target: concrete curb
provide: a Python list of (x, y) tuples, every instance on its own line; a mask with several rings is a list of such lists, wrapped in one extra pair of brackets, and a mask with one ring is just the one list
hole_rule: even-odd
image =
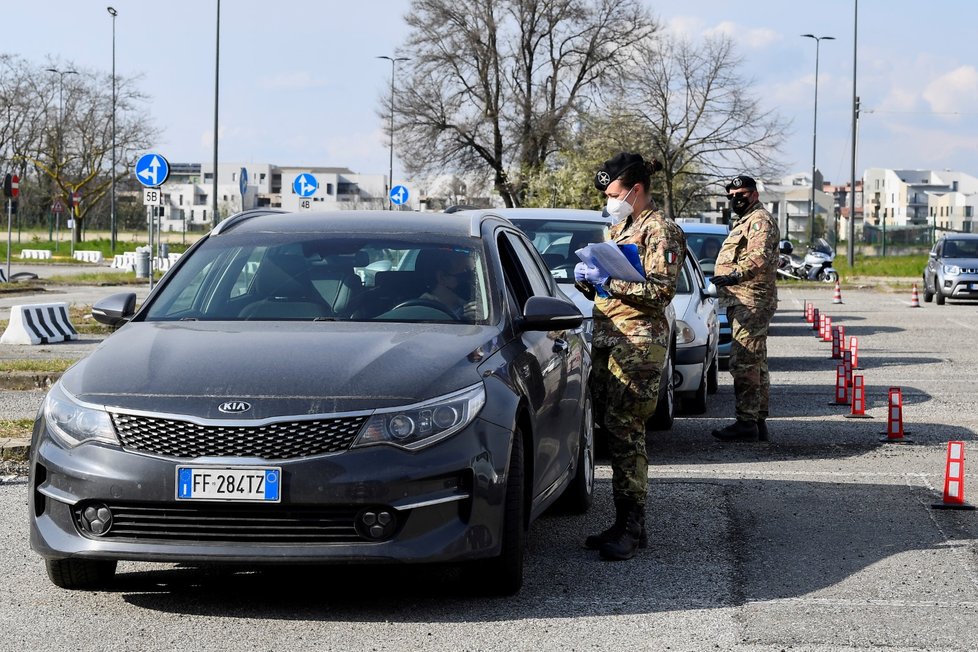
[(0, 441), (0, 460), (9, 461), (25, 461), (29, 458), (30, 444), (30, 439), (26, 438), (2, 438)]
[(61, 377), (62, 372), (42, 372), (20, 371), (10, 371), (0, 373), (0, 389), (11, 390), (25, 390), (44, 389), (48, 388)]

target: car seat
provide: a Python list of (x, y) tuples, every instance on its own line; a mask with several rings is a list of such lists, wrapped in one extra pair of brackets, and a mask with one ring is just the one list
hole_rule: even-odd
[(358, 252), (362, 255), (359, 260), (349, 256), (338, 257), (326, 261), (325, 264), (313, 265), (310, 269), (311, 282), (317, 292), (332, 308), (335, 315), (339, 317), (346, 317), (353, 312), (363, 291), (363, 283), (361, 279), (354, 271), (355, 266), (364, 267), (366, 263), (360, 265), (361, 259), (366, 258), (365, 252)]
[(333, 309), (316, 290), (309, 278), (309, 265), (305, 258), (297, 255), (268, 255), (260, 263), (254, 282), (257, 300), (245, 307), (239, 315), (241, 319), (257, 320), (308, 320), (333, 316)]

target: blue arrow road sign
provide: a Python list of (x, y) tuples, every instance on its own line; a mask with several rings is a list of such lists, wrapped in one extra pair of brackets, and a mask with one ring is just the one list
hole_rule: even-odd
[(407, 202), (409, 195), (408, 189), (402, 185), (397, 185), (392, 188), (390, 194), (391, 202), (397, 205), (401, 205)]
[(154, 153), (150, 153), (142, 156), (137, 160), (135, 168), (137, 179), (143, 186), (153, 188), (161, 186), (169, 175), (169, 165), (167, 161), (163, 156)]
[(302, 173), (295, 178), (293, 185), (293, 191), (301, 197), (310, 197), (315, 194), (315, 193), (318, 188), (318, 182), (313, 175), (306, 173)]

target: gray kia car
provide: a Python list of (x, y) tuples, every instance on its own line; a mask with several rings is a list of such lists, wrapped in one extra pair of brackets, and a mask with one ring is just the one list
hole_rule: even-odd
[(978, 299), (978, 234), (953, 233), (940, 238), (933, 246), (923, 273), (923, 293), (925, 302), (936, 300), (937, 305), (944, 305), (946, 299)]
[(521, 587), (524, 533), (542, 512), (560, 500), (567, 509), (582, 513), (591, 503), (594, 475), (593, 424), (587, 385), (590, 363), (579, 309), (560, 292), (538, 252), (510, 222), (489, 216), (374, 212), (286, 213), (258, 209), (228, 218), (184, 254), (137, 311), (134, 293), (114, 294), (93, 306), (96, 319), (118, 327), (93, 353), (67, 370), (46, 396), (35, 423), (30, 461), (29, 506), (31, 547), (45, 559), (50, 580), (64, 588), (94, 588), (111, 581), (119, 560), (188, 563), (458, 563), (474, 589), (509, 594)]

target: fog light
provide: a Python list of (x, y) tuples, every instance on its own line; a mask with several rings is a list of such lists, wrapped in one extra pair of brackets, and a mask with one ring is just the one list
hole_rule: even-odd
[(360, 512), (356, 519), (356, 527), (357, 531), (362, 537), (373, 540), (381, 540), (389, 538), (393, 535), (397, 525), (397, 521), (394, 511), (382, 508), (377, 509), (367, 509)]
[(94, 503), (85, 507), (82, 511), (80, 517), (80, 525), (85, 532), (94, 536), (102, 536), (109, 532), (112, 526), (113, 520), (111, 511), (107, 505), (100, 503)]
[(681, 373), (677, 371), (674, 371), (672, 380), (673, 382), (673, 387), (681, 387), (683, 383), (683, 377)]

